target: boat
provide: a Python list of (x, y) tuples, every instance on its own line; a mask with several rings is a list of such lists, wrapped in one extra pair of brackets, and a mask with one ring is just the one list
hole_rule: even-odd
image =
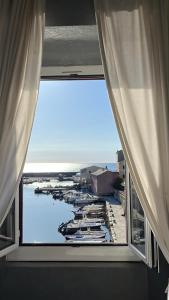
[(58, 231), (64, 235), (69, 234), (73, 234), (75, 233), (80, 229), (87, 231), (88, 230), (99, 230), (101, 229), (101, 225), (102, 225), (100, 222), (96, 223), (88, 223), (82, 222), (74, 223), (71, 221), (67, 223), (63, 223), (59, 226)]
[(80, 173), (76, 173), (76, 175), (72, 176), (72, 179), (74, 183), (80, 183), (80, 178), (81, 180), (80, 175)]
[(86, 205), (84, 206), (80, 209), (78, 210), (80, 211), (95, 212), (102, 212), (104, 210), (105, 206), (104, 205), (90, 204), (91, 205)]
[(89, 228), (86, 230), (82, 229), (84, 230), (79, 229), (76, 233), (77, 234), (92, 235), (101, 235), (105, 237), (106, 233), (102, 230), (92, 230), (92, 228), (89, 229)]
[(82, 220), (76, 222), (74, 219), (72, 222), (67, 225), (67, 229), (69, 226), (70, 228), (73, 227), (79, 228), (96, 227), (100, 226), (103, 224), (99, 221), (91, 222), (90, 221)]
[(74, 190), (70, 190), (65, 193), (64, 194), (64, 198), (66, 202), (70, 203), (74, 203), (76, 205), (80, 204), (84, 205), (82, 204), (87, 204), (91, 203), (96, 202), (100, 199), (98, 198), (100, 197), (86, 193), (85, 193), (78, 191)]
[(105, 222), (103, 218), (90, 218), (84, 217), (84, 218), (79, 220), (78, 218), (78, 220), (74, 219), (73, 222), (74, 224), (78, 224), (79, 222), (90, 223), (99, 223), (103, 225), (105, 224)]
[(87, 197), (85, 198), (79, 198), (74, 201), (75, 205), (79, 205), (80, 203), (80, 205), (87, 204), (99, 201), (96, 199), (92, 199)]
[(73, 239), (80, 240), (86, 240), (84, 239), (88, 240), (86, 239), (91, 240), (93, 240), (105, 238), (106, 233), (98, 231), (96, 234), (92, 233), (92, 232), (85, 234), (85, 232), (80, 233), (76, 232), (75, 234), (71, 235), (65, 235), (65, 238), (68, 240), (75, 240)]
[(81, 210), (77, 211), (73, 211), (73, 212), (75, 215), (75, 219), (80, 219), (86, 217), (91, 218), (95, 217), (96, 218), (102, 217), (104, 216), (104, 212), (100, 211), (90, 211), (84, 210)]
[(60, 190), (59, 192), (54, 192), (53, 195), (53, 199), (62, 199), (63, 198), (63, 194)]
[(69, 203), (74, 203), (76, 199), (82, 195), (84, 193), (80, 192), (79, 192), (75, 190), (70, 190), (66, 192), (65, 192), (63, 196), (64, 200)]
[(35, 195), (36, 194), (42, 194), (49, 195), (50, 193), (50, 191), (41, 189), (38, 187), (34, 190)]
[(106, 242), (105, 239), (98, 239), (94, 240), (90, 239), (80, 239), (82, 240), (78, 239), (80, 240), (75, 239), (73, 240), (66, 240), (67, 243), (85, 243), (86, 244), (91, 243), (98, 244)]
[(99, 198), (98, 196), (88, 194), (88, 193), (84, 194), (83, 194), (75, 200), (75, 204), (77, 205), (78, 204), (83, 204), (81, 205), (95, 202), (98, 202)]

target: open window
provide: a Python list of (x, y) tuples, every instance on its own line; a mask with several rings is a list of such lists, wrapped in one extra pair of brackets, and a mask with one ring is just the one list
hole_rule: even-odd
[(85, 245), (114, 246), (127, 244), (126, 233), (126, 220), (127, 216), (122, 205), (116, 196), (113, 184), (118, 176), (115, 151), (112, 144), (118, 143), (118, 137), (107, 95), (106, 85), (104, 79), (97, 79), (64, 80), (41, 80), (38, 106), (29, 147), (28, 154), (23, 176), (23, 191), (20, 203), (20, 245), (34, 246), (41, 245), (62, 245), (67, 246), (76, 244)]
[[(65, 198), (66, 190), (61, 194), (59, 188), (67, 185), (68, 191), (73, 183), (82, 175), (78, 176), (79, 169), (69, 168), (66, 173), (64, 168), (59, 169), (53, 168), (44, 169), (42, 165), (31, 165), (24, 171), (20, 199), (20, 246), (17, 252), (10, 256), (13, 260), (21, 258), (21, 260), (84, 260), (137, 260), (138, 255), (147, 262), (149, 250), (148, 245), (150, 240), (148, 226), (143, 213), (138, 203), (138, 199), (133, 196), (133, 188), (130, 197), (129, 213), (127, 215), (127, 198), (123, 190), (116, 191), (111, 190), (113, 201), (105, 195), (107, 200), (99, 199), (99, 191), (98, 182), (102, 175), (109, 174), (109, 170), (115, 172), (115, 168), (110, 170), (108, 164), (114, 162), (113, 155), (110, 160), (101, 165), (96, 164), (97, 169), (87, 169), (83, 185), (83, 191), (76, 191)], [(40, 144), (40, 135), (42, 130), (44, 140), (48, 141), (52, 131), (47, 131), (46, 114), (49, 114), (48, 121), (52, 120), (56, 123), (60, 116), (60, 108), (64, 102), (59, 95), (52, 96), (52, 85), (56, 84), (59, 91), (59, 85), (65, 84), (65, 92), (68, 85), (87, 83), (94, 84), (99, 81), (105, 88), (103, 94), (107, 94), (100, 54), (98, 36), (93, 7), (86, 11), (86, 18), (82, 18), (83, 12), (72, 16), (78, 18), (65, 23), (65, 10), (61, 11), (55, 7), (57, 1), (47, 1), (47, 20), (45, 28), (43, 57), (41, 74), (42, 78), (39, 95), (45, 95), (46, 91), (41, 87), (46, 84), (51, 95), (46, 95), (46, 107), (41, 115), (41, 122), (36, 124), (36, 115), (34, 125), (38, 134), (35, 138), (35, 142), (40, 145), (39, 150), (43, 150)], [(77, 224), (80, 218), (84, 217), (83, 210), (74, 202), (81, 196), (80, 192), (88, 194), (91, 178), (94, 188), (84, 206), (91, 205), (90, 199), (99, 201), (96, 205), (98, 209), (92, 210), (92, 216), (95, 222), (98, 223), (97, 217), (100, 223), (96, 225), (94, 229), (96, 237), (94, 243), (88, 243), (88, 247), (79, 247), (78, 243), (67, 242), (63, 233), (58, 231), (67, 228), (62, 225)], [(103, 146), (105, 141), (113, 139), (113, 130), (111, 137), (107, 137), (107, 130), (102, 130), (105, 120), (96, 116), (89, 121), (100, 127), (100, 138)], [(76, 122), (76, 129), (85, 128), (85, 113), (83, 119), (77, 115)], [(67, 127), (71, 129), (72, 121), (71, 110), (67, 107), (66, 111)], [(61, 134), (64, 120), (53, 127), (53, 134), (59, 128)], [(92, 100), (91, 98), (86, 109), (86, 115), (92, 113), (91, 106)], [(122, 180), (125, 187), (125, 164), (122, 164)], [(51, 102), (52, 98), (56, 102), (61, 100), (56, 109)], [(34, 154), (39, 163), (41, 163), (39, 154), (35, 150)], [(87, 88), (84, 88), (80, 95), (85, 95), (87, 100)], [(128, 249), (127, 241), (135, 253), (136, 257)], [(85, 230), (87, 235), (91, 226), (86, 226)], [(127, 229), (130, 233), (128, 242), (126, 237)], [(48, 12), (48, 3), (54, 7)], [(90, 147), (90, 142), (86, 141), (86, 149)], [(83, 108), (81, 101), (75, 105)], [(82, 227), (80, 229), (80, 236), (84, 236)], [(130, 220), (126, 229), (126, 219)], [(98, 240), (96, 234), (102, 234)], [(48, 159), (52, 162), (52, 154)], [(51, 146), (56, 149), (58, 144)], [(104, 186), (105, 181), (103, 176), (102, 182)], [(75, 141), (78, 135), (73, 135)], [(111, 188), (116, 190), (111, 182)], [(95, 109), (100, 105), (96, 103)], [(69, 97), (65, 100), (69, 103)], [(113, 125), (109, 123), (109, 129)], [(74, 176), (74, 182), (70, 179)], [(42, 103), (38, 102), (39, 108)], [(141, 220), (137, 221), (138, 215)], [(81, 134), (85, 134), (83, 129)], [(87, 200), (82, 197), (82, 201)], [(69, 236), (75, 233), (71, 232)], [(88, 214), (85, 218), (89, 218)]]
[(19, 243), (19, 215), (18, 211), (19, 207), (19, 195), (17, 194), (9, 211), (5, 219), (0, 228), (0, 257), (6, 255), (18, 247)]
[(136, 192), (133, 182), (129, 173), (127, 169), (127, 173), (128, 205), (128, 241), (129, 245), (134, 252), (149, 266), (152, 267), (152, 256), (153, 236), (147, 219)]

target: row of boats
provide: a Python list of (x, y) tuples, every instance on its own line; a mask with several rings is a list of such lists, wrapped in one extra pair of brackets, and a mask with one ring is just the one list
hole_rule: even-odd
[(67, 203), (74, 205), (77, 209), (78, 206), (80, 208), (73, 211), (74, 215), (74, 219), (60, 225), (58, 231), (64, 236), (67, 243), (101, 243), (106, 242), (106, 233), (103, 229), (103, 225), (105, 225), (105, 204), (100, 197), (87, 193), (82, 192), (74, 189), (70, 190), (49, 187), (43, 188), (35, 188), (35, 193), (39, 194), (40, 193), (48, 194), (52, 194), (53, 198), (56, 199), (63, 200)]
[(102, 229), (102, 225), (105, 225), (104, 215), (105, 211), (104, 212), (105, 208), (104, 204), (91, 204), (81, 207), (79, 210), (75, 211), (74, 210), (75, 218), (66, 223), (62, 223), (59, 227), (58, 231), (64, 235), (67, 242), (76, 243), (102, 243), (106, 241), (106, 234), (104, 230)]

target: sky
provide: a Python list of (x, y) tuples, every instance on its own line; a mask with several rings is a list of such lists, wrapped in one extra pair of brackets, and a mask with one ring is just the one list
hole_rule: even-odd
[(105, 80), (65, 80), (63, 81), (41, 81), (37, 107), (26, 162), (39, 162), (43, 163), (50, 162), (73, 163), (110, 162), (116, 162), (116, 152), (121, 146), (118, 135), (106, 88)]

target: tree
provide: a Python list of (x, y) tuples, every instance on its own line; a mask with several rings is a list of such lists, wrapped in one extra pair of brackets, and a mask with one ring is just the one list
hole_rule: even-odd
[(118, 177), (114, 180), (113, 187), (115, 190), (124, 191), (124, 186), (122, 185), (123, 183), (123, 178), (119, 177)]

